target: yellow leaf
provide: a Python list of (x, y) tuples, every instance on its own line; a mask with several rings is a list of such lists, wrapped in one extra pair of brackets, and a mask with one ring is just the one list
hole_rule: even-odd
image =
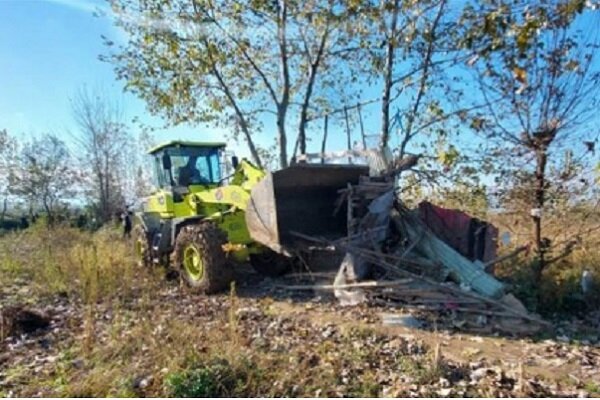
[(513, 70), (513, 75), (514, 79), (515, 79), (521, 83), (526, 84), (527, 82), (527, 72), (523, 69), (519, 67), (514, 67)]

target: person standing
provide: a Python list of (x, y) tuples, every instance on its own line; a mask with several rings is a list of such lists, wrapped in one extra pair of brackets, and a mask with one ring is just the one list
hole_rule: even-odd
[(122, 217), (123, 231), (123, 239), (127, 238), (127, 239), (131, 238), (132, 224), (131, 215), (129, 211), (125, 210), (122, 214), (121, 219)]

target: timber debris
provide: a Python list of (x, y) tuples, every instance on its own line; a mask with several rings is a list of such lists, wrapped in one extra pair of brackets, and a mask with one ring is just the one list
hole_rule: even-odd
[[(335, 207), (335, 213), (345, 210), (347, 215), (348, 236), (334, 240), (306, 235), (300, 232), (291, 232), (294, 236), (314, 246), (346, 253), (333, 283), (328, 285), (286, 285), (287, 289), (298, 290), (333, 291), (340, 304), (350, 306), (363, 303), (406, 311), (443, 324), (448, 327), (486, 333), (498, 331), (511, 334), (530, 334), (550, 325), (527, 311), (520, 301), (510, 294), (506, 285), (487, 272), (496, 261), (505, 257), (489, 260), (469, 259), (433, 233), (420, 217), (418, 211), (407, 208), (398, 197), (392, 180), (385, 177), (361, 177), (358, 185), (349, 185), (340, 191)], [(395, 320), (389, 313), (381, 317), (386, 321), (406, 321), (403, 313)]]

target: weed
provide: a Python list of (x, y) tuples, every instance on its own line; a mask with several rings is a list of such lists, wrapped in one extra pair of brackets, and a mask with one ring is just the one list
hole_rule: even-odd
[(214, 397), (237, 396), (250, 396), (254, 394), (255, 384), (261, 382), (261, 370), (255, 364), (244, 358), (239, 358), (236, 363), (231, 363), (227, 360), (220, 358), (213, 358), (203, 364), (194, 365), (185, 370), (168, 375), (165, 380), (167, 391), (172, 397)]
[(447, 364), (442, 355), (440, 345), (438, 342), (428, 357), (424, 358), (407, 356), (400, 359), (399, 364), (400, 368), (415, 380), (416, 383), (424, 385), (437, 382), (441, 378), (451, 374)]
[(349, 386), (347, 395), (348, 397), (371, 398), (377, 397), (381, 395), (382, 387), (377, 381), (375, 374), (367, 370), (359, 379), (354, 379)]
[(229, 298), (229, 302), (230, 306), (228, 312), (228, 317), (229, 337), (231, 344), (233, 353), (236, 353), (239, 348), (241, 340), (239, 331), (238, 330), (239, 319), (238, 312), (238, 301), (236, 293), (235, 282), (231, 282)]
[(587, 382), (589, 383), (585, 384), (584, 388), (589, 394), (596, 395), (600, 395), (600, 384), (599, 384), (595, 382)]
[(110, 229), (103, 229), (94, 234), (65, 226), (57, 226), (51, 230), (35, 225), (30, 229), (5, 235), (0, 242), (0, 284), (7, 285), (13, 283), (17, 279), (27, 282), (34, 295), (43, 297), (58, 294), (74, 296), (88, 303), (109, 299), (133, 298), (136, 285), (134, 265), (128, 243), (122, 240), (117, 231)]

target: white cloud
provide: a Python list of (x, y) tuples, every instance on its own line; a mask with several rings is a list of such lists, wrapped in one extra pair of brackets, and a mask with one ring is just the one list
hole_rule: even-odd
[(109, 8), (103, 3), (98, 2), (90, 0), (46, 0), (47, 2), (66, 7), (79, 11), (88, 13), (105, 12), (110, 12)]

